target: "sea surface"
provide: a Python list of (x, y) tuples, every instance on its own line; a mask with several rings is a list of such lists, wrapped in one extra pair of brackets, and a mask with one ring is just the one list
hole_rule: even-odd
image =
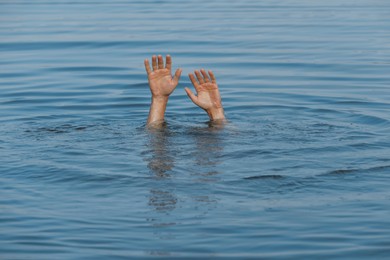
[[(389, 259), (390, 248), (390, 0), (334, 0), (322, 1), (300, 0), (273, 1), (269, 0), (199, 0), (195, 1), (157, 0), (82, 0), (78, 1), (58, 0), (0, 0), (0, 259), (57, 259), (206, 258), (347, 259)], [(167, 127), (153, 132), (144, 128), (151, 100), (143, 60), (155, 54), (172, 55), (174, 69), (183, 68), (183, 75), (177, 88), (170, 98), (166, 115)], [(206, 113), (191, 102), (183, 89), (191, 84), (187, 74), (199, 68), (212, 69), (218, 81), (228, 122), (223, 128), (210, 125)]]

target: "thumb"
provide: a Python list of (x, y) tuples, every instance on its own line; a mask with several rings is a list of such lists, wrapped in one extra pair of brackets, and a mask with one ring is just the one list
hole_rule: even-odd
[(177, 85), (179, 81), (182, 71), (182, 69), (178, 68), (180, 69), (177, 69), (173, 78), (173, 82)]
[(198, 97), (187, 87), (186, 86), (185, 90), (188, 96), (192, 101), (194, 103), (197, 105)]

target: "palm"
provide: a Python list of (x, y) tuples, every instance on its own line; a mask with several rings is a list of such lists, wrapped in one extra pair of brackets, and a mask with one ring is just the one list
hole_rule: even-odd
[(213, 83), (204, 83), (200, 85), (197, 91), (197, 105), (206, 110), (214, 108), (220, 108), (222, 107), (221, 103), (221, 99), (218, 88), (217, 84)]
[(155, 71), (151, 72), (148, 78), (151, 91), (153, 96), (168, 96), (173, 92), (177, 85), (177, 82), (174, 82), (172, 78), (171, 73), (169, 70), (164, 68), (165, 69), (159, 69)]
[(197, 95), (193, 94), (190, 89), (186, 88), (186, 92), (194, 103), (200, 107), (205, 110), (216, 109), (222, 108), (221, 98), (214, 74), (210, 70), (208, 76), (205, 70), (195, 71), (196, 79), (193, 73), (189, 75), (191, 81), (195, 88)]
[(174, 90), (178, 84), (179, 79), (181, 74), (181, 69), (177, 69), (175, 73), (174, 77), (172, 77), (171, 72), (171, 63), (172, 65), (171, 57), (167, 54), (165, 68), (163, 59), (161, 55), (157, 56), (159, 57), (153, 56), (152, 59), (152, 65), (153, 71), (150, 67), (149, 61), (146, 58), (145, 63), (145, 68), (147, 72), (149, 84), (152, 96), (157, 97), (168, 97)]

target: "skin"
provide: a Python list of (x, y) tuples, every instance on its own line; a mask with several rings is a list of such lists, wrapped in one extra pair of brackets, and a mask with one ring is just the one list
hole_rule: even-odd
[(148, 118), (147, 123), (148, 126), (161, 126), (164, 121), (164, 117), (168, 100), (170, 95), (174, 90), (177, 86), (181, 75), (182, 70), (180, 68), (176, 70), (175, 74), (172, 78), (171, 70), (172, 64), (172, 60), (169, 54), (166, 57), (165, 67), (164, 62), (162, 55), (155, 56), (155, 54), (152, 58), (152, 69), (150, 66), (149, 60), (145, 59), (144, 63), (148, 78), (149, 85), (152, 96), (152, 99)]
[[(177, 86), (183, 69), (177, 69), (173, 78), (171, 72), (172, 60), (169, 54), (166, 57), (165, 67), (162, 55), (154, 56), (152, 58), (152, 68), (147, 58), (144, 62), (148, 78), (149, 85), (152, 96), (151, 104), (147, 124), (148, 127), (159, 127), (163, 126), (165, 113), (169, 97)], [(195, 69), (194, 74), (189, 74), (190, 79), (196, 91), (196, 96), (189, 88), (185, 88), (186, 93), (193, 102), (195, 104), (207, 112), (212, 123), (220, 123), (225, 122), (224, 112), (221, 101), (221, 98), (215, 77), (211, 69), (207, 75), (206, 70), (202, 69), (199, 71)]]
[(195, 95), (189, 88), (185, 88), (186, 93), (193, 102), (195, 104), (204, 110), (205, 110), (209, 117), (212, 122), (224, 122), (225, 120), (224, 112), (218, 87), (215, 76), (211, 70), (209, 70), (207, 75), (206, 70), (202, 69), (199, 71), (195, 69), (194, 74), (189, 73), (189, 77), (198, 95)]

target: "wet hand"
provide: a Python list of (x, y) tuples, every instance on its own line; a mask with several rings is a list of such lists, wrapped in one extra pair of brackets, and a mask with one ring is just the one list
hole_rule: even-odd
[(164, 62), (162, 55), (155, 56), (155, 54), (152, 58), (152, 68), (150, 67), (149, 60), (145, 59), (144, 63), (148, 78), (150, 89), (152, 94), (152, 98), (161, 99), (165, 99), (167, 100), (169, 96), (174, 90), (178, 84), (182, 70), (181, 69), (177, 69), (174, 76), (172, 78), (171, 72), (172, 60), (169, 54), (166, 57), (165, 67)]
[(201, 68), (200, 72), (196, 70), (195, 75), (191, 73), (189, 75), (191, 81), (198, 95), (195, 95), (189, 88), (185, 88), (185, 90), (190, 99), (198, 106), (203, 109), (207, 112), (211, 120), (221, 120), (225, 119), (224, 113), (221, 101), (221, 98), (216, 80), (214, 75), (211, 69), (207, 74), (205, 70)]

